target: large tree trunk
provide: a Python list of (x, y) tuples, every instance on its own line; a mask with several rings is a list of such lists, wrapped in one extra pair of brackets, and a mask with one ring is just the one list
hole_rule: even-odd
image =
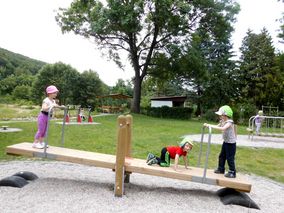
[(201, 104), (200, 100), (201, 102), (201, 98), (202, 92), (200, 86), (198, 86), (197, 89), (197, 100), (196, 98), (197, 108), (195, 114), (196, 117), (201, 116), (202, 112), (202, 108)]
[(140, 113), (140, 109), (141, 93), (141, 88), (143, 77), (137, 76), (136, 76), (134, 80), (134, 89), (133, 98), (131, 106), (131, 112), (136, 113)]

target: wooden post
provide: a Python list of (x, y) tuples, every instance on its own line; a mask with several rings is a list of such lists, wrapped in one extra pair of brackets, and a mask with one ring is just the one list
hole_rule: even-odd
[[(126, 122), (127, 126), (126, 131), (126, 144), (125, 149), (126, 147), (125, 155), (127, 158), (131, 158), (132, 156), (132, 151), (131, 147), (132, 143), (132, 129), (133, 117), (131, 115), (127, 115), (126, 118)], [(128, 172), (125, 172), (124, 183), (129, 183), (130, 181), (130, 174), (132, 173)]]
[(115, 175), (115, 187), (114, 192), (115, 190), (115, 196), (119, 196), (120, 198), (123, 194), (124, 190), (124, 171), (125, 155), (126, 147), (125, 149), (126, 143), (126, 134), (127, 130), (126, 117), (122, 115), (120, 116), (119, 116), (117, 120), (118, 122), (118, 134), (116, 156)]

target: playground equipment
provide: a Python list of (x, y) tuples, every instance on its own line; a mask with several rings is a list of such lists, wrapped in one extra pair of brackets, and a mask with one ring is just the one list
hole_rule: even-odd
[[(84, 114), (84, 108), (83, 108), (80, 106), (76, 107), (77, 112), (76, 115), (76, 121), (74, 121), (72, 122), (70, 118), (69, 106), (67, 106), (66, 110), (67, 110), (65, 119), (65, 125), (81, 125), (98, 124), (100, 123), (93, 122), (93, 119), (91, 115), (92, 109), (92, 107), (88, 107), (87, 109), (88, 113), (87, 120)], [(58, 124), (63, 124), (63, 122), (55, 122)], [(85, 121), (86, 120), (88, 121)]]
[(88, 107), (88, 122), (91, 123), (93, 122), (93, 119), (91, 115), (92, 108), (90, 107)]
[[(51, 146), (48, 149), (48, 153), (46, 149), (42, 150), (32, 148), (32, 144), (25, 142), (8, 146), (6, 149), (6, 154), (23, 155), (30, 157), (41, 157), (56, 160), (82, 164), (112, 169), (115, 173), (114, 192), (115, 196), (122, 196), (124, 192), (124, 184), (130, 180), (130, 174), (135, 172), (143, 174), (163, 177), (195, 182), (214, 185), (236, 189), (237, 191), (250, 192), (251, 188), (251, 184), (246, 181), (244, 177), (238, 174), (237, 178), (227, 178), (220, 174), (215, 174), (213, 170), (207, 169), (208, 160), (211, 137), (211, 129), (209, 129), (209, 136), (205, 164), (204, 168), (196, 167), (188, 167), (190, 169), (180, 168), (176, 172), (171, 165), (171, 167), (150, 166), (146, 164), (145, 160), (133, 158), (131, 152), (132, 130), (132, 125), (133, 123), (131, 114), (126, 116), (122, 115), (117, 118), (117, 144), (116, 155), (112, 155), (92, 152), (76, 150), (67, 148)], [(200, 150), (198, 164), (200, 164), (200, 159), (202, 154), (202, 150)], [(201, 141), (203, 141), (204, 130), (203, 128)]]
[(283, 131), (284, 125), (284, 117), (266, 116), (258, 116), (262, 119), (262, 123), (260, 131), (257, 135), (256, 133), (255, 131), (256, 127), (255, 122), (256, 116), (251, 116), (253, 117), (250, 117), (248, 126), (247, 130), (249, 134), (248, 135), (248, 136), (252, 141), (254, 136), (258, 135), (259, 136), (281, 137), (284, 137), (284, 129)]
[(266, 106), (262, 105), (262, 111), (263, 111), (265, 115), (270, 116), (278, 116), (279, 108), (280, 107)]
[(77, 118), (77, 122), (80, 123), (82, 122), (82, 119), (84, 119), (82, 113), (81, 107), (78, 108)]
[[(45, 141), (44, 152), (46, 156), (46, 150), (48, 146), (48, 137), (49, 133), (50, 121), (52, 117), (53, 108), (54, 108), (53, 106), (49, 108), (48, 115), (48, 119), (46, 133)], [(64, 144), (64, 134), (66, 119), (68, 111), (68, 107), (62, 106), (59, 107), (59, 108), (64, 110), (64, 114), (62, 126), (61, 137), (61, 145), (63, 148)]]
[(22, 188), (24, 186), (30, 182), (28, 181), (32, 181), (38, 178), (39, 177), (35, 174), (31, 172), (27, 171), (20, 171), (11, 176), (4, 178), (0, 180), (0, 186), (6, 186)]
[[(77, 122), (79, 123), (83, 123), (81, 122), (86, 120), (86, 118), (84, 114), (84, 107), (83, 109), (80, 105), (78, 108), (77, 118)], [(87, 108), (88, 112), (88, 117), (87, 121), (90, 123), (94, 122), (93, 121), (91, 114), (92, 108), (90, 107)]]
[(19, 128), (9, 128), (9, 126), (3, 126), (0, 128), (0, 132), (18, 132), (23, 130)]

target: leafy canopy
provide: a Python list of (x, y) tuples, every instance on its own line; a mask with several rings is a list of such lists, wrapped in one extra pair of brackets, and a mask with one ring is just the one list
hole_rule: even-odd
[(209, 37), (222, 39), (223, 35), (229, 35), (226, 31), (231, 31), (231, 24), (234, 20), (234, 16), (239, 10), (238, 4), (231, 0), (197, 0), (193, 1), (189, 0), (126, 0), (122, 1), (112, 0), (101, 1), (91, 0), (74, 0), (68, 9), (61, 8), (56, 18), (63, 32), (71, 32), (94, 40), (97, 45), (97, 47), (108, 51), (108, 56), (113, 60), (121, 67), (123, 66), (121, 59), (121, 50), (126, 51), (128, 58), (134, 69), (134, 85), (133, 104), (132, 111), (136, 112), (140, 112), (141, 85), (144, 78), (148, 73), (148, 68), (154, 65), (152, 59), (159, 54), (165, 54), (170, 56), (169, 46), (179, 49), (181, 53), (185, 52), (184, 45), (188, 45), (192, 38), (192, 34), (199, 29), (203, 29), (207, 33)]

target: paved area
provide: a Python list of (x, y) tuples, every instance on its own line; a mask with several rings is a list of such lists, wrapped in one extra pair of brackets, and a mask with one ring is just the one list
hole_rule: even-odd
[[(237, 145), (239, 146), (243, 146), (261, 148), (259, 147), (266, 148), (271, 148), (284, 149), (284, 138), (270, 137), (258, 136), (254, 136), (252, 140), (248, 138), (248, 135), (238, 135), (237, 141)], [(220, 134), (212, 134), (211, 137), (211, 143), (218, 144), (222, 144), (223, 140), (222, 139), (222, 135)], [(201, 134), (196, 134), (192, 135), (186, 135), (182, 137), (187, 137), (192, 139), (192, 140), (196, 142), (200, 142), (201, 140)], [(206, 143), (208, 142), (208, 134), (206, 134), (205, 136), (204, 134), (203, 142)]]
[[(84, 121), (82, 122), (65, 122), (65, 125), (96, 125), (101, 124), (96, 122), (90, 122)], [(56, 122), (56, 124), (58, 124), (62, 125), (64, 123), (62, 122)]]

